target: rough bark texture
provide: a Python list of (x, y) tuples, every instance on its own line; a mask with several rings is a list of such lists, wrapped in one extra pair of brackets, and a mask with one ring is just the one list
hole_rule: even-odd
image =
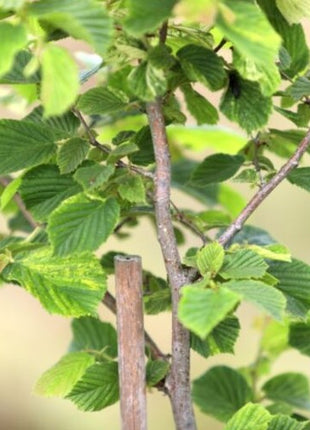
[(186, 273), (182, 268), (175, 237), (171, 218), (170, 205), (171, 171), (170, 156), (162, 108), (161, 100), (157, 99), (156, 101), (148, 103), (147, 108), (148, 118), (151, 130), (156, 162), (155, 185), (155, 209), (158, 239), (160, 244), (168, 277), (172, 292), (172, 357), (171, 368), (166, 385), (171, 401), (176, 428), (179, 430), (196, 430), (195, 418), (192, 405), (190, 385), (190, 339), (188, 330), (184, 328), (178, 320), (177, 313), (181, 287), (188, 282)]
[(144, 339), (143, 316), (142, 291), (142, 277), (141, 258), (137, 256), (116, 256), (115, 261), (116, 295), (117, 311), (118, 346), (119, 368), (120, 398), (120, 402), (122, 425), (122, 430), (147, 430), (146, 400), (145, 363), (144, 351), (145, 351)]

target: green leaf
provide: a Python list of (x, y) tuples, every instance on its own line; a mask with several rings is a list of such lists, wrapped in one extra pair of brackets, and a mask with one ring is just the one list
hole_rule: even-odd
[(263, 350), (269, 355), (273, 357), (278, 357), (282, 352), (288, 348), (289, 325), (287, 321), (283, 322), (274, 321), (270, 321), (264, 331), (261, 343)]
[(243, 296), (244, 300), (252, 302), (254, 304), (277, 320), (281, 320), (283, 319), (286, 303), (285, 296), (279, 290), (274, 287), (264, 283), (260, 281), (252, 280), (240, 280), (236, 281), (232, 280), (227, 282), (223, 284), (227, 289), (232, 290), (235, 294), (236, 292), (239, 296)]
[(307, 313), (310, 309), (310, 266), (303, 262), (295, 259), (293, 259), (291, 263), (281, 262), (271, 262), (270, 265), (269, 272), (278, 279), (277, 289), (283, 292), (287, 300), (287, 310), (294, 316), (305, 318)]
[(134, 68), (128, 77), (128, 85), (130, 89), (136, 96), (145, 101), (149, 101), (153, 99), (154, 95), (151, 90), (148, 86), (147, 77), (147, 62), (142, 62), (138, 67)]
[(70, 0), (41, 0), (28, 5), (28, 11), (30, 15), (36, 16), (52, 24), (68, 33), (75, 38), (84, 40), (94, 47), (100, 55), (104, 55), (110, 43), (112, 34), (112, 23), (103, 5), (93, 0), (76, 0), (73, 2)]
[(218, 126), (206, 126), (200, 127), (174, 125), (167, 128), (167, 133), (170, 140), (175, 141), (185, 147), (195, 151), (205, 150), (207, 148), (211, 148), (217, 151), (228, 154), (235, 154), (246, 145), (247, 139), (239, 133), (226, 127)]
[(186, 286), (182, 288), (182, 296), (179, 305), (178, 315), (180, 320), (184, 326), (203, 339), (218, 325), (235, 306), (240, 300), (240, 295), (221, 287), (216, 290), (199, 288), (195, 286)]
[(133, 203), (138, 203), (145, 202), (145, 190), (144, 183), (141, 176), (135, 175), (126, 175), (126, 181), (121, 183), (118, 188), (118, 191), (121, 197), (126, 200)]
[(246, 204), (244, 197), (238, 192), (226, 184), (221, 183), (219, 188), (218, 197), (218, 201), (222, 206), (222, 207), (226, 209), (232, 217), (237, 217)]
[(75, 351), (88, 350), (103, 351), (112, 358), (117, 357), (117, 332), (111, 324), (103, 322), (98, 319), (93, 317), (85, 316), (72, 321), (73, 340), (70, 347), (70, 350)]
[(163, 113), (167, 124), (185, 124), (186, 120), (186, 115), (182, 112), (180, 104), (174, 93), (168, 92), (166, 95), (165, 99), (165, 103), (163, 106)]
[(172, 164), (172, 187), (180, 190), (196, 199), (206, 205), (213, 205), (218, 202), (218, 184), (213, 184), (202, 187), (197, 186), (189, 181), (192, 173), (194, 169), (198, 167), (198, 162), (188, 159), (182, 158)]
[(235, 76), (233, 82), (230, 78), (230, 83), (220, 103), (220, 111), (229, 119), (236, 122), (249, 133), (260, 128), (266, 124), (271, 113), (272, 109), (272, 102), (270, 98), (263, 95), (261, 91), (258, 83), (243, 79), (240, 76), (234, 75), (229, 76)]
[(136, 164), (145, 166), (151, 164), (155, 162), (153, 146), (152, 138), (150, 130), (151, 129), (147, 126), (141, 128), (133, 139), (133, 141), (140, 150), (130, 155), (129, 156), (130, 161)]
[(83, 139), (77, 137), (73, 137), (62, 144), (59, 148), (57, 154), (57, 163), (59, 167), (61, 174), (69, 173), (75, 170), (81, 163), (85, 158), (89, 150), (89, 143)]
[(123, 130), (119, 132), (118, 132), (116, 136), (112, 138), (112, 144), (116, 146), (120, 145), (126, 142), (128, 142), (134, 137), (136, 133), (134, 131), (130, 130)]
[(236, 69), (242, 78), (252, 81), (257, 81), (260, 85), (261, 91), (264, 96), (271, 96), (278, 88), (281, 82), (281, 76), (278, 68), (275, 63), (270, 63), (266, 64), (256, 63), (255, 60), (244, 57), (239, 54), (235, 49), (233, 52), (233, 64)]
[(291, 171), (287, 177), (287, 178), (291, 183), (300, 187), (310, 192), (310, 167), (302, 167), (300, 168), (296, 168)]
[(112, 232), (117, 223), (119, 216), (119, 206), (115, 199), (111, 198), (103, 201), (89, 198), (83, 194), (79, 194), (71, 197), (62, 203), (51, 215), (49, 219), (48, 234), (55, 252), (58, 256), (64, 256), (73, 253), (77, 253), (89, 250), (93, 251), (99, 247), (107, 238)]
[(291, 77), (293, 77), (303, 70), (308, 66), (309, 58), (309, 50), (307, 45), (303, 28), (300, 24), (296, 24), (290, 25), (284, 18), (278, 9), (275, 1), (265, 0), (258, 0), (258, 3), (267, 15), (268, 19), (274, 28), (281, 37), (283, 46), (289, 56), (291, 61), (288, 64), (287, 68), (284, 69), (286, 74)]
[(70, 138), (77, 133), (77, 130), (80, 125), (79, 119), (70, 111), (60, 116), (56, 116), (48, 118), (44, 118), (44, 111), (42, 106), (36, 106), (25, 118), (25, 120), (30, 121), (44, 125), (50, 128), (61, 138)]
[(90, 191), (100, 187), (105, 184), (114, 172), (114, 167), (111, 165), (105, 165), (95, 164), (87, 166), (78, 168), (74, 175), (74, 179), (82, 186), (85, 191)]
[(303, 409), (310, 410), (310, 396), (308, 379), (305, 375), (298, 373), (288, 372), (276, 376), (270, 379), (263, 385), (262, 389), (265, 393), (268, 398), (275, 401), (279, 401), (287, 403), (295, 407)]
[(308, 321), (306, 322), (299, 322), (293, 323), (290, 325), (289, 336), (289, 344), (293, 347), (297, 349), (303, 354), (310, 356), (310, 345), (309, 341), (310, 331), (310, 322)]
[(276, 402), (268, 405), (266, 408), (272, 415), (280, 414), (291, 415), (293, 414), (293, 408), (289, 405), (285, 403), (281, 402)]
[(231, 254), (226, 255), (224, 264), (220, 271), (220, 275), (225, 279), (233, 278), (234, 279), (254, 278), (258, 278), (262, 277), (265, 273), (268, 267), (266, 263), (263, 258), (253, 251), (246, 249), (241, 249)]
[(52, 131), (48, 127), (22, 120), (0, 120), (0, 175), (2, 175), (40, 164), (49, 160), (56, 151), (56, 147), (54, 143), (55, 137)]
[(228, 227), (228, 226), (231, 222), (232, 221), (230, 216), (226, 213), (221, 211), (215, 210), (210, 210), (199, 213), (199, 217), (205, 224), (206, 222), (206, 228), (211, 229), (211, 228)]
[(0, 60), (0, 77), (1, 77), (11, 70), (13, 65), (15, 56), (20, 50), (26, 46), (27, 42), (27, 35), (24, 27), (20, 25), (14, 25), (6, 21), (2, 21), (0, 24), (1, 55)]
[(233, 238), (230, 244), (245, 244), (243, 245), (253, 244), (261, 246), (269, 245), (270, 244), (275, 243), (275, 241), (270, 235), (267, 231), (261, 228), (249, 225), (245, 225), (240, 232), (237, 233)]
[(30, 210), (35, 218), (40, 221), (45, 221), (52, 211), (64, 200), (71, 196), (80, 192), (81, 190), (80, 186), (76, 183), (70, 175), (61, 175), (56, 165), (46, 164), (30, 169), (22, 178), (19, 192), (28, 210)]
[(221, 89), (225, 84), (227, 77), (226, 73), (223, 67), (223, 60), (219, 57), (211, 50), (198, 45), (190, 44), (180, 49), (177, 53), (178, 58), (185, 73), (189, 80), (193, 82), (201, 82), (214, 91)]
[(190, 181), (194, 184), (198, 186), (205, 186), (205, 185), (224, 181), (228, 179), (234, 175), (238, 170), (244, 162), (244, 158), (240, 155), (215, 154), (205, 158), (203, 162), (199, 164), (192, 174)]
[(156, 96), (160, 96), (164, 95), (167, 89), (167, 82), (164, 71), (160, 68), (153, 67), (150, 61), (147, 65), (146, 75), (146, 79), (148, 87), (151, 91), (152, 95)]
[(225, 366), (217, 366), (210, 369), (199, 378), (194, 380), (192, 394), (193, 400), (204, 413), (212, 415), (221, 421), (226, 421), (237, 411), (248, 402), (252, 400), (253, 394), (245, 379), (240, 373), (233, 369)]
[(146, 380), (147, 386), (151, 387), (154, 386), (160, 382), (166, 376), (170, 366), (168, 362), (163, 360), (150, 360), (147, 362), (146, 369)]
[(206, 275), (210, 272), (213, 277), (220, 269), (224, 261), (224, 256), (225, 254), (224, 249), (218, 242), (214, 242), (205, 246), (200, 250), (198, 251), (197, 256), (197, 265), (199, 270), (202, 275)]
[(291, 255), (289, 251), (284, 245), (278, 244), (272, 244), (264, 246), (264, 247), (252, 244), (247, 246), (247, 249), (253, 250), (255, 253), (261, 256), (266, 259), (281, 261), (291, 262)]
[(124, 93), (103, 87), (96, 87), (90, 89), (80, 96), (77, 107), (80, 110), (86, 114), (92, 115), (95, 114), (103, 114), (115, 112), (121, 110), (125, 108), (128, 102), (128, 100)]
[(170, 69), (175, 63), (175, 59), (172, 55), (171, 50), (167, 45), (163, 44), (159, 44), (151, 48), (150, 46), (150, 48), (148, 52), (148, 59), (150, 63), (151, 63), (153, 67), (166, 70)]
[(132, 70), (128, 77), (128, 84), (130, 89), (136, 96), (145, 101), (149, 101), (154, 99), (157, 96), (163, 95), (167, 88), (167, 84), (164, 72), (162, 69), (157, 68), (153, 67), (151, 63), (143, 62), (137, 67)]
[(268, 430), (301, 430), (305, 429), (305, 426), (307, 426), (308, 422), (300, 422), (288, 416), (284, 415), (275, 415), (277, 416), (273, 416), (269, 424)]
[(269, 146), (270, 150), (275, 153), (281, 157), (287, 158), (291, 156), (296, 151), (296, 145), (298, 145), (305, 136), (305, 130), (283, 130), (269, 129), (269, 133), (266, 136)]
[(235, 413), (228, 422), (224, 429), (225, 430), (244, 430), (245, 428), (248, 430), (265, 430), (269, 429), (268, 425), (272, 418), (271, 414), (262, 406), (258, 404), (248, 403)]
[(277, 57), (281, 41), (280, 37), (272, 27), (262, 12), (257, 6), (250, 2), (245, 2), (241, 0), (236, 0), (233, 2), (227, 0), (220, 4), (218, 15), (216, 19), (216, 24), (225, 38), (232, 42), (235, 49), (247, 58), (248, 58), (259, 64), (272, 65)]
[(144, 300), (144, 306), (146, 314), (150, 315), (154, 315), (159, 313), (170, 309), (171, 307), (171, 290), (168, 288), (164, 288), (157, 291), (155, 291), (148, 295), (146, 293), (143, 298)]
[(239, 334), (240, 326), (238, 319), (234, 316), (228, 316), (215, 327), (207, 337), (204, 341), (193, 333), (191, 333), (191, 348), (195, 351), (201, 355), (206, 358), (213, 355), (221, 353), (234, 353), (234, 346)]
[(198, 125), (205, 124), (216, 124), (218, 120), (218, 115), (217, 111), (211, 103), (204, 97), (192, 88), (190, 84), (184, 84), (181, 88), (184, 95), (187, 108), (191, 114), (196, 120)]
[(310, 95), (310, 81), (308, 78), (304, 77), (298, 77), (296, 80), (289, 89), (289, 91), (292, 97), (296, 100), (300, 100), (302, 97)]
[(0, 275), (5, 268), (6, 267), (13, 261), (12, 255), (10, 251), (6, 249), (4, 252), (5, 253), (0, 253)]
[(307, 127), (310, 119), (310, 107), (306, 104), (301, 103), (297, 105), (297, 112), (293, 112), (293, 111), (287, 109), (283, 109), (276, 106), (275, 105), (275, 110), (286, 118), (293, 122), (293, 123), (299, 127)]
[(24, 4), (25, 0), (0, 0), (0, 5), (1, 9), (7, 10), (18, 9)]
[(280, 11), (287, 21), (291, 24), (300, 22), (304, 17), (310, 17), (310, 0), (276, 0), (276, 4)]
[(53, 45), (48, 45), (43, 52), (42, 57), (42, 71), (41, 94), (42, 103), (44, 107), (44, 116), (47, 117), (63, 114), (73, 103), (77, 96), (79, 88), (79, 82), (77, 66), (66, 50), (60, 47)]
[(21, 177), (17, 177), (8, 184), (3, 191), (0, 197), (0, 204), (1, 210), (5, 209), (5, 208), (10, 202), (13, 198), (21, 184), (22, 179)]
[(24, 71), (26, 67), (33, 58), (32, 54), (26, 50), (22, 50), (16, 54), (13, 64), (9, 72), (0, 78), (0, 82), (6, 84), (24, 84), (39, 83), (41, 78), (40, 73), (36, 71), (30, 75), (25, 76)]
[(125, 142), (119, 145), (114, 149), (110, 152), (107, 158), (107, 162), (111, 163), (115, 163), (122, 158), (126, 156), (128, 156), (140, 150), (139, 149), (138, 147), (134, 142), (130, 141), (129, 142)]
[(129, 15), (128, 16), (124, 23), (124, 25), (127, 31), (135, 36), (140, 36), (147, 32), (154, 31), (164, 21), (171, 15), (173, 7), (177, 2), (177, 0), (167, 0), (164, 2), (157, 0), (150, 2), (146, 2), (142, 0), (128, 0), (127, 2)]
[(96, 309), (102, 298), (106, 290), (106, 279), (98, 260), (89, 253), (85, 253), (66, 258), (53, 256), (50, 248), (42, 248), (36, 251), (21, 253), (16, 256), (14, 263), (6, 267), (3, 273), (6, 280), (16, 281), (35, 297), (39, 299), (42, 305), (48, 312), (69, 316), (77, 316), (96, 313)]
[(94, 364), (94, 357), (84, 352), (72, 352), (63, 357), (53, 366), (48, 371), (44, 372), (37, 382), (34, 389), (36, 394), (47, 397), (65, 397), (72, 389), (85, 372), (87, 368)]
[(118, 372), (117, 363), (113, 362), (105, 363), (95, 364), (89, 367), (70, 393), (65, 397), (72, 401), (81, 411), (98, 411), (116, 402), (119, 398), (118, 377)]

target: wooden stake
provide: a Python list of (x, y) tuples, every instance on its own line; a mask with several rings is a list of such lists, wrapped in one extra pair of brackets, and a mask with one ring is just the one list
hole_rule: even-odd
[(122, 430), (147, 430), (146, 405), (145, 361), (145, 346), (143, 320), (142, 281), (142, 275), (141, 258), (138, 256), (116, 256), (114, 260), (115, 264), (115, 271), (117, 314), (118, 344), (119, 370), (120, 402), (122, 425)]

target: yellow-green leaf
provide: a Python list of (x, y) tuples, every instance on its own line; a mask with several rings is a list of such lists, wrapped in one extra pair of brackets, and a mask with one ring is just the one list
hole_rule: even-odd
[(9, 72), (13, 64), (15, 56), (17, 52), (24, 48), (27, 43), (27, 35), (24, 27), (20, 25), (14, 25), (3, 20), (0, 24), (1, 55), (0, 58), (0, 76), (2, 76), (6, 73)]
[(310, 17), (310, 0), (276, 0), (277, 5), (282, 14), (290, 24), (297, 23), (301, 21), (305, 17)]
[(66, 50), (60, 47), (52, 45), (49, 45), (44, 51), (42, 57), (42, 76), (41, 97), (44, 108), (44, 113), (45, 117), (59, 115), (65, 112), (74, 102), (77, 96), (79, 88), (79, 82), (77, 66)]
[(91, 253), (85, 253), (66, 258), (62, 257), (53, 256), (52, 251), (47, 246), (38, 250), (31, 252), (19, 253), (15, 258), (14, 262), (6, 267), (3, 272), (3, 276), (6, 280), (15, 281), (22, 286), (34, 296), (39, 299), (42, 305), (48, 312), (69, 316), (79, 316), (92, 314), (96, 314), (97, 308), (106, 290), (106, 278), (98, 260)]
[(72, 352), (63, 357), (53, 366), (45, 372), (44, 372), (35, 385), (35, 393), (42, 396), (49, 397), (64, 397), (71, 391), (74, 386), (82, 376), (87, 368), (94, 364), (95, 360), (95, 357), (85, 352)]

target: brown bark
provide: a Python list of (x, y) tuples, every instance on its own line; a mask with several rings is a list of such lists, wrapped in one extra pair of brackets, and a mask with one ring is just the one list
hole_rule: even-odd
[(178, 305), (180, 297), (180, 288), (189, 281), (185, 271), (183, 270), (175, 238), (170, 209), (171, 168), (170, 161), (170, 156), (162, 108), (161, 100), (159, 99), (147, 104), (147, 113), (151, 131), (156, 161), (155, 184), (155, 191), (154, 198), (156, 219), (158, 239), (160, 244), (169, 281), (172, 293), (172, 359), (170, 372), (167, 379), (166, 385), (170, 398), (172, 406), (175, 424), (178, 430), (195, 430), (196, 426), (191, 397), (190, 374), (190, 337), (189, 333), (178, 320)]
[(120, 402), (122, 425), (122, 430), (147, 430), (146, 402), (145, 361), (144, 350), (145, 352), (144, 339), (143, 316), (142, 291), (142, 277), (141, 258), (137, 256), (115, 256), (115, 263), (116, 298), (117, 308), (118, 350), (119, 374), (120, 396)]

